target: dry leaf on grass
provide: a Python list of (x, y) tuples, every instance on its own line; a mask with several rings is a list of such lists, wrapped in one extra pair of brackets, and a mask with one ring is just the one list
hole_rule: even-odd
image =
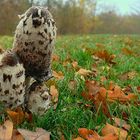
[(102, 128), (102, 132), (101, 130), (103, 136), (105, 136), (111, 133), (116, 134), (119, 138), (119, 140), (126, 140), (127, 137), (127, 140), (130, 140), (130, 136), (129, 138), (128, 135), (127, 131), (126, 131), (122, 129), (111, 125), (107, 123), (103, 129)]
[(105, 84), (103, 83), (107, 81), (107, 78), (104, 76), (101, 76), (100, 78), (101, 84)]
[(140, 86), (139, 87), (138, 85), (137, 90), (140, 94)]
[(100, 136), (97, 134), (98, 133), (92, 130), (89, 130), (85, 128), (79, 128), (78, 131), (80, 136), (85, 139), (88, 140), (96, 140), (100, 139)]
[(0, 125), (0, 140), (11, 140), (13, 129), (13, 123), (11, 121), (7, 120), (6, 120), (3, 125)]
[(63, 61), (62, 65), (65, 67), (69, 65), (72, 61), (71, 56), (67, 55), (66, 59)]
[(82, 93), (82, 95), (85, 99), (93, 101), (93, 103), (94, 103), (97, 110), (98, 110), (100, 106), (100, 108), (105, 115), (111, 119), (112, 119), (112, 118), (109, 111), (107, 103), (106, 98), (103, 98), (105, 97), (101, 95), (99, 91), (100, 91), (100, 86), (97, 82), (93, 81), (86, 81), (85, 83), (87, 91)]
[(71, 63), (69, 61), (65, 60), (62, 65), (65, 67), (66, 67)]
[(112, 90), (108, 90), (103, 87), (100, 88), (100, 94), (103, 94), (101, 95), (109, 101), (109, 102), (120, 101), (121, 103), (125, 103), (128, 102), (132, 100), (136, 101), (138, 98), (138, 96), (134, 94), (130, 94), (126, 95), (121, 89), (120, 87), (116, 85), (116, 87), (115, 85), (113, 92)]
[(130, 129), (130, 125), (128, 124), (127, 123), (127, 122), (119, 118), (115, 117), (112, 119), (114, 120), (114, 124), (115, 126), (120, 127), (126, 130), (129, 130)]
[(49, 87), (52, 85), (56, 85), (55, 86), (57, 85), (55, 78), (51, 78), (53, 79), (50, 79), (44, 83), (48, 86), (46, 87)]
[(126, 80), (130, 80), (135, 78), (138, 74), (136, 71), (132, 71), (124, 73), (119, 76), (119, 79), (123, 81)]
[(91, 71), (86, 69), (80, 68), (79, 71), (76, 72), (75, 75), (87, 76), (91, 74), (93, 72)]
[(79, 67), (78, 62), (76, 61), (74, 61), (70, 64), (72, 64), (73, 68), (78, 69)]
[(94, 55), (102, 59), (111, 64), (115, 64), (115, 62), (113, 62), (113, 60), (115, 57), (115, 55), (113, 54), (109, 54), (107, 50), (101, 50), (97, 51)]
[(53, 84), (50, 88), (50, 93), (52, 96), (53, 103), (54, 101), (55, 103), (59, 100), (58, 99), (59, 94), (57, 89)]
[(75, 140), (84, 140), (86, 139), (82, 139), (84, 138), (77, 136), (79, 137), (72, 139)]
[(133, 51), (125, 47), (123, 48), (122, 49), (122, 53), (126, 55), (133, 55), (135, 53)]
[(50, 140), (50, 132), (48, 132), (45, 130), (41, 128), (36, 129), (36, 132), (29, 131), (24, 129), (18, 129), (19, 133), (23, 136), (25, 140)]
[(104, 49), (105, 47), (105, 45), (101, 43), (97, 43), (95, 44), (97, 48), (98, 47), (100, 49)]
[(60, 71), (59, 72), (53, 71), (53, 76), (58, 80), (62, 80), (64, 78), (64, 74)]
[(22, 108), (18, 107), (20, 108), (16, 108), (14, 111), (7, 109), (7, 111), (6, 111), (8, 115), (12, 121), (14, 125), (18, 125), (22, 123), (25, 119), (29, 121), (30, 122), (32, 122), (32, 114), (28, 114), (27, 112), (23, 112)]
[(86, 89), (87, 90), (81, 93), (83, 94), (81, 94), (86, 100), (90, 100), (94, 103), (97, 110), (99, 109), (99, 106), (101, 110), (102, 108), (103, 113), (112, 120), (112, 118), (109, 111), (107, 103), (108, 102), (113, 103), (111, 102), (119, 101), (121, 103), (127, 103), (133, 100), (134, 101), (137, 103), (138, 96), (134, 94), (130, 94), (130, 93), (127, 95), (123, 92), (119, 86), (115, 85), (111, 82), (110, 83), (108, 90), (106, 88), (102, 87), (100, 87), (100, 86), (97, 82), (93, 81), (85, 81)]
[(53, 61), (59, 61), (60, 57), (58, 55), (54, 54), (53, 53), (52, 60)]
[(69, 89), (71, 90), (75, 90), (77, 86), (77, 81), (73, 80), (71, 80), (68, 84)]
[(25, 114), (22, 110), (21, 108), (17, 108), (15, 111), (7, 110), (7, 113), (10, 118), (11, 120), (12, 118), (12, 122), (15, 124), (13, 125), (18, 125), (22, 123), (25, 119)]
[(102, 136), (100, 140), (119, 140), (118, 136), (115, 134), (109, 133), (111, 134), (108, 134), (103, 137)]
[(83, 140), (83, 138), (87, 140), (118, 140), (118, 136), (115, 134), (113, 134), (111, 133), (104, 136), (100, 136), (96, 131), (90, 130), (86, 128), (80, 128), (78, 129), (79, 135), (82, 137), (78, 137), (75, 139), (73, 140)]
[(133, 40), (131, 38), (127, 37), (125, 38), (124, 39), (124, 44), (130, 46), (134, 45), (133, 44)]
[(88, 81), (85, 81), (85, 84), (89, 94), (96, 95), (99, 91), (99, 84), (95, 81), (91, 80), (93, 81), (86, 80)]

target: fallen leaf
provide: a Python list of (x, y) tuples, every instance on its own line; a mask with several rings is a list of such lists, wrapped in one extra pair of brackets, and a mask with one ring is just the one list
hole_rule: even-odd
[(131, 85), (129, 85), (125, 87), (121, 90), (125, 93), (132, 93), (133, 91)]
[(73, 68), (76, 68), (74, 69), (79, 68), (78, 63), (77, 61), (74, 61), (70, 64), (72, 64)]
[(130, 129), (130, 125), (128, 124), (127, 123), (127, 122), (119, 118), (115, 117), (113, 119), (115, 124), (114, 125), (118, 127), (120, 127), (126, 130), (129, 130)]
[(105, 76), (101, 76), (100, 79), (101, 83), (103, 83), (107, 81), (107, 78)]
[(77, 86), (77, 82), (75, 80), (71, 80), (68, 84), (69, 89), (74, 90), (75, 90)]
[(18, 125), (22, 123), (25, 119), (25, 115), (21, 108), (18, 108), (14, 111), (8, 110), (6, 111), (8, 115), (11, 119), (14, 124), (14, 125)]
[(97, 43), (95, 44), (96, 46), (97, 47), (101, 49), (105, 48), (105, 45), (100, 43)]
[(119, 79), (123, 81), (123, 80), (127, 80), (131, 79), (129, 80), (133, 79), (138, 75), (136, 71), (131, 71), (129, 72), (124, 73), (120, 75), (119, 74)]
[(70, 63), (70, 62), (66, 60), (67, 61), (64, 61), (62, 65), (65, 67), (69, 65)]
[(97, 93), (98, 94), (100, 88), (98, 83), (92, 80), (92, 81), (87, 80), (86, 82), (85, 80), (86, 91), (82, 92), (81, 96), (82, 95), (86, 100), (92, 100), (94, 102), (95, 101), (95, 97)]
[(56, 85), (55, 86), (57, 85), (55, 78), (51, 78), (53, 79), (50, 79), (44, 83), (49, 87), (52, 85)]
[(101, 140), (119, 140), (118, 136), (115, 134), (112, 133), (108, 134), (103, 137), (101, 137)]
[(93, 72), (91, 71), (86, 69), (80, 68), (79, 71), (76, 72), (76, 75), (87, 76)]
[(58, 55), (54, 54), (53, 53), (52, 60), (53, 61), (59, 61), (60, 57)]
[(105, 115), (111, 119), (112, 119), (111, 115), (108, 108), (106, 97), (104, 97), (104, 92), (106, 95), (106, 89), (104, 88), (105, 89), (101, 88), (105, 91), (101, 91), (100, 85), (96, 82), (94, 81), (86, 81), (85, 83), (87, 91), (83, 92), (82, 95), (86, 100), (90, 100), (93, 101), (93, 102), (95, 105), (97, 111), (99, 108), (100, 106), (100, 108)]
[(80, 136), (87, 140), (99, 140), (100, 138), (101, 137), (97, 134), (98, 133), (92, 130), (89, 130), (85, 128), (79, 128), (78, 131)]
[(65, 67), (66, 66), (70, 64), (71, 62), (72, 64), (72, 61), (71, 56), (68, 55), (65, 60), (64, 60), (62, 65)]
[(104, 128), (103, 128), (101, 132), (103, 136), (105, 136), (111, 133), (116, 134), (119, 138), (119, 140), (126, 140), (127, 137), (127, 140), (130, 140), (130, 137), (128, 135), (127, 131), (126, 131), (122, 129), (111, 125), (107, 123)]
[(138, 85), (137, 90), (140, 94), (140, 86), (139, 87)]
[(125, 40), (124, 41), (125, 45), (132, 46), (133, 44), (133, 42), (131, 38), (127, 37), (123, 39)]
[(97, 76), (100, 72), (97, 67), (96, 64), (93, 64), (92, 67), (92, 73), (93, 77), (97, 77)]
[(126, 55), (133, 55), (134, 54), (133, 51), (132, 51), (129, 49), (125, 47), (123, 48), (122, 49), (122, 53)]
[(113, 90), (115, 86), (113, 82), (111, 81), (110, 81), (108, 90)]
[(79, 137), (72, 139), (75, 140), (85, 140), (83, 138), (78, 136)]
[(60, 139), (62, 140), (66, 140), (64, 135), (62, 134)]
[(86, 82), (85, 80), (86, 89), (88, 90), (88, 94), (96, 95), (99, 91), (99, 84), (97, 82), (92, 80), (92, 81), (87, 80)]
[(13, 130), (12, 139), (10, 140), (24, 140), (23, 136), (15, 129)]
[(109, 90), (108, 90), (103, 87), (100, 88), (100, 95), (101, 93), (103, 97), (107, 99), (107, 101), (111, 102), (118, 101), (122, 103), (124, 103), (128, 102), (132, 100), (136, 101), (138, 98), (138, 96), (134, 94), (131, 94), (131, 93), (127, 95), (123, 92), (119, 86), (115, 85), (114, 90), (113, 91)]
[(135, 78), (137, 76), (137, 72), (135, 71), (130, 71), (132, 72), (128, 72), (128, 78), (131, 79)]
[(13, 123), (11, 121), (7, 120), (6, 120), (3, 125), (0, 125), (0, 140), (11, 140), (12, 136), (13, 128)]
[(25, 140), (50, 140), (50, 132), (48, 132), (45, 130), (41, 128), (36, 129), (36, 132), (29, 131), (24, 129), (18, 129), (18, 132), (23, 136)]
[(98, 51), (97, 51), (94, 55), (104, 60), (109, 63), (114, 64), (116, 63), (114, 62), (113, 61), (113, 60), (116, 56), (114, 54), (110, 54), (106, 51), (108, 50), (100, 50)]
[(24, 115), (25, 113), (25, 119), (29, 122), (31, 123), (33, 121), (33, 117), (32, 113), (29, 113), (25, 112)]
[(106, 99), (105, 98), (100, 92), (96, 97), (95, 102), (95, 106), (98, 111), (99, 107), (100, 107), (103, 113), (109, 118), (110, 118), (111, 122), (112, 121), (112, 117), (109, 110)]
[(127, 121), (128, 121), (129, 116), (127, 112), (123, 111), (122, 114), (122, 118)]
[(101, 59), (98, 57), (94, 55), (92, 55), (92, 57), (95, 61), (97, 63), (98, 61), (99, 63)]
[(111, 133), (104, 136), (100, 136), (96, 131), (90, 130), (86, 128), (79, 128), (78, 130), (79, 134), (81, 137), (78, 136), (76, 139), (72, 139), (75, 140), (85, 140), (83, 139), (90, 140), (119, 140), (117, 135), (115, 134), (113, 134)]
[(90, 55), (92, 55), (95, 50), (94, 48), (84, 47), (82, 47), (83, 49), (82, 48), (83, 52), (85, 52)]
[(116, 102), (114, 101), (119, 101), (121, 103), (127, 103), (131, 101), (134, 101), (137, 105), (138, 103), (138, 96), (134, 94), (128, 93), (128, 95), (127, 95), (123, 92), (119, 86), (113, 84), (113, 82), (110, 82), (109, 88), (107, 89), (103, 87), (100, 87), (100, 85), (96, 83), (98, 82), (92, 81), (86, 81), (85, 83), (86, 87), (86, 91), (83, 91), (81, 95), (87, 100), (93, 101), (94, 105), (95, 103), (96, 110), (101, 109), (104, 114), (112, 121), (112, 117), (109, 110), (108, 106), (108, 102), (111, 103)]
[(55, 104), (58, 100), (58, 96), (59, 94), (57, 89), (53, 84), (50, 88), (50, 94), (52, 95), (52, 99)]
[(62, 80), (64, 77), (63, 73), (60, 71), (59, 72), (53, 71), (53, 76), (58, 80)]

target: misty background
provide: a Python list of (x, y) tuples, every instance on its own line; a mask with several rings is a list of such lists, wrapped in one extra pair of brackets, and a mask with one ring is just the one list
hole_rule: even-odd
[(55, 19), (58, 30), (58, 34), (113, 34), (140, 34), (140, 0), (0, 0), (0, 35), (13, 35), (19, 20), (17, 15), (24, 13), (30, 6), (35, 5), (40, 5), (47, 6), (51, 12)]

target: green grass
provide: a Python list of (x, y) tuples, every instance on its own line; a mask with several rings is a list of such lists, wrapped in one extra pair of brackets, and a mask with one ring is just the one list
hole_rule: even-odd
[[(111, 121), (101, 112), (97, 113), (97, 112), (93, 103), (82, 98), (81, 93), (85, 88), (84, 81), (79, 77), (75, 77), (75, 71), (69, 63), (66, 67), (62, 65), (64, 61), (68, 58), (72, 61), (77, 61), (79, 65), (83, 68), (87, 69), (92, 70), (95, 60), (93, 60), (92, 55), (93, 51), (98, 49), (100, 49), (96, 47), (96, 43), (103, 44), (105, 49), (110, 53), (116, 55), (115, 59), (116, 65), (111, 65), (102, 60), (97, 66), (99, 73), (96, 77), (88, 77), (91, 79), (99, 81), (100, 77), (103, 76), (107, 77), (108, 82), (113, 81), (117, 84), (123, 88), (131, 85), (134, 94), (138, 94), (136, 87), (140, 85), (140, 36), (133, 35), (129, 36), (100, 35), (85, 35), (83, 36), (59, 36), (56, 43), (55, 52), (60, 58), (60, 60), (52, 63), (52, 69), (56, 71), (62, 71), (64, 74), (64, 79), (56, 82), (57, 87), (59, 92), (59, 101), (56, 110), (50, 109), (44, 116), (40, 117), (35, 116), (34, 119), (33, 124), (29, 124), (26, 122), (21, 125), (21, 127), (28, 128), (41, 127), (52, 133), (51, 138), (53, 140), (60, 140), (61, 135), (63, 134), (67, 140), (71, 140), (74, 135), (75, 137), (78, 133), (78, 128), (85, 127), (85, 128), (94, 129), (98, 126), (98, 132), (100, 133), (101, 129), (106, 123)], [(122, 113), (123, 111), (127, 112), (128, 116), (128, 122), (131, 126), (129, 133), (132, 139), (140, 139), (140, 106), (135, 106), (133, 102), (128, 106), (115, 103), (109, 106), (110, 111), (111, 115), (118, 116), (116, 117), (122, 118)], [(9, 49), (12, 45), (12, 38), (6, 37), (0, 37), (0, 45), (1, 45)], [(136, 71), (138, 75), (131, 79), (125, 80), (120, 80), (119, 77), (122, 74), (131, 71)], [(68, 85), (70, 80), (76, 80), (78, 84), (75, 90), (70, 90)], [(135, 55), (127, 54), (129, 55), (123, 53), (121, 49), (125, 47), (133, 51)], [(91, 106), (90, 108), (86, 107), (85, 104), (90, 104)], [(125, 40), (132, 41), (129, 43)], [(140, 100), (140, 93), (139, 95), (138, 95)], [(109, 70), (106, 68), (109, 67)]]

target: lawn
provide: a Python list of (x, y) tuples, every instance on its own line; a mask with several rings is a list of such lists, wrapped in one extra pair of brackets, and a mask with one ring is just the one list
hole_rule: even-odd
[[(139, 103), (140, 95), (140, 36), (134, 35), (85, 35), (81, 36), (58, 36), (53, 57), (52, 66), (53, 71), (57, 72), (57, 73), (61, 72), (60, 78), (55, 78), (45, 83), (49, 86), (54, 84), (58, 90), (59, 94), (58, 106), (57, 106), (56, 110), (50, 109), (45, 115), (40, 117), (36, 116), (33, 117), (33, 122), (31, 123), (25, 122), (19, 126), (23, 128), (33, 129), (36, 127), (41, 127), (51, 132), (51, 139), (57, 140), (61, 140), (63, 136), (67, 140), (71, 140), (77, 137), (79, 128), (87, 128), (92, 130), (96, 130), (97, 133), (101, 135), (101, 131), (104, 126), (108, 123), (113, 125), (113, 122), (107, 114), (112, 117), (116, 117), (125, 120), (130, 125), (130, 129), (126, 131), (132, 139), (140, 139), (140, 101)], [(139, 98), (135, 101), (131, 100), (121, 103), (116, 99), (111, 102), (107, 101), (107, 109), (110, 113), (107, 113), (101, 109), (104, 104), (100, 104), (97, 109), (96, 103), (89, 99), (91, 98), (86, 99), (85, 96), (81, 96), (83, 92), (88, 94), (88, 88), (86, 84), (87, 81), (95, 81), (101, 86), (107, 89), (109, 86), (111, 81), (116, 85), (118, 85), (125, 94), (126, 92), (126, 97), (130, 92)], [(12, 45), (13, 38), (4, 36), (6, 37), (0, 37), (0, 45), (6, 48), (10, 48)], [(79, 72), (80, 69), (91, 70), (82, 73)]]

